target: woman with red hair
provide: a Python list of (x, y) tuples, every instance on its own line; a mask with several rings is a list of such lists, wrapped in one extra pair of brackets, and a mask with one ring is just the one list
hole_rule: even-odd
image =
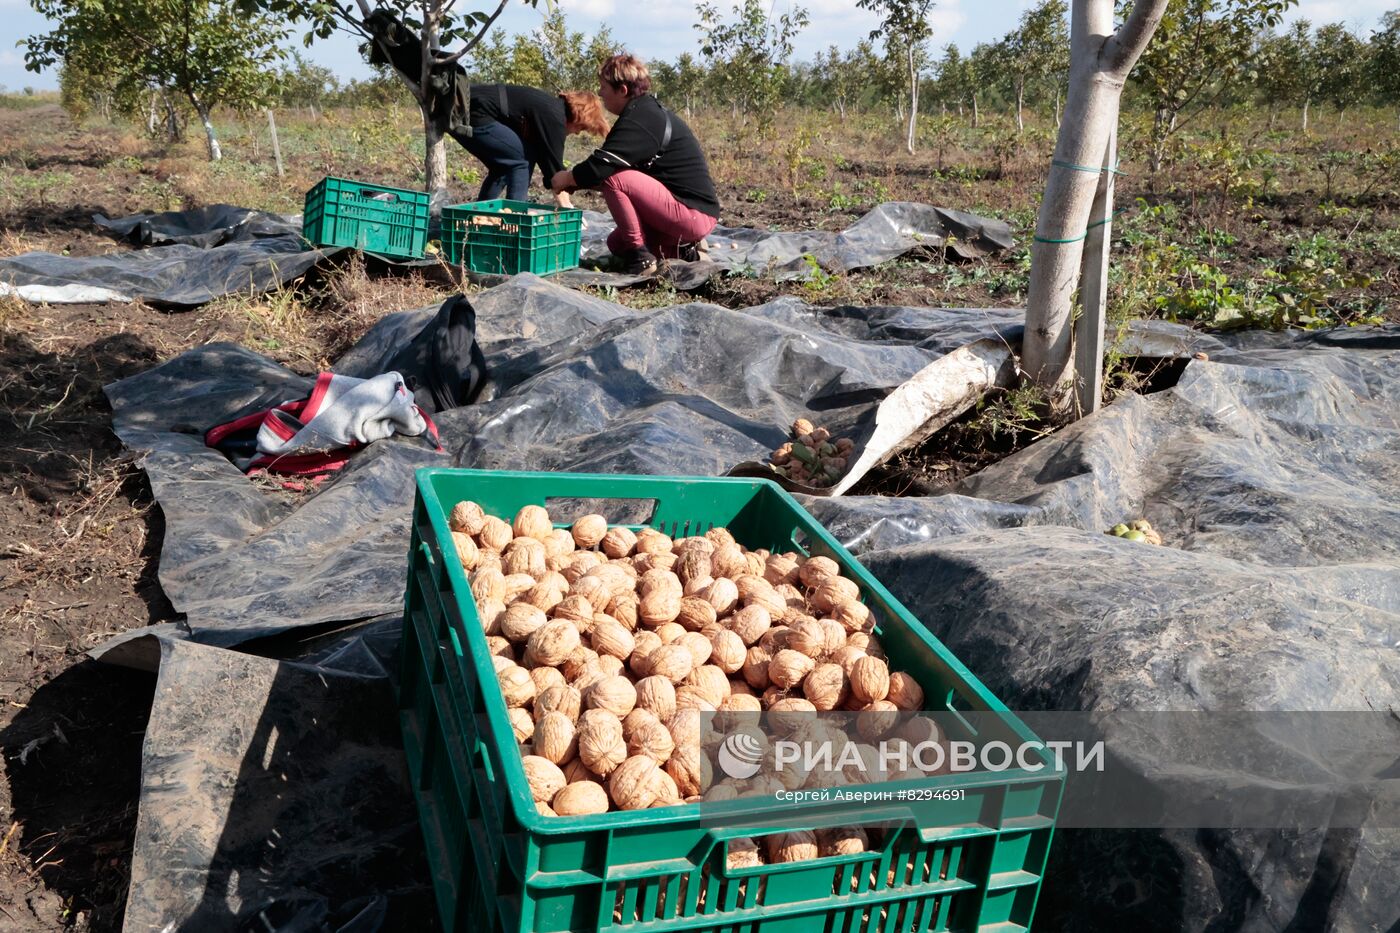
[[(589, 92), (569, 91), (553, 94), (531, 87), (507, 84), (470, 85), (470, 115), (471, 135), (452, 133), (459, 143), (488, 168), (476, 200), (491, 200), (502, 196), (515, 201), (526, 201), (529, 180), (535, 166), (539, 166), (542, 181), (547, 187), (551, 178), (564, 169), (563, 154), (565, 136), (583, 131), (602, 138), (609, 132), (598, 97)], [(555, 198), (563, 206), (570, 206), (567, 194)]]
[(608, 239), (608, 247), (629, 274), (648, 275), (656, 271), (659, 257), (695, 260), (707, 256), (704, 238), (715, 228), (721, 208), (703, 151), (689, 126), (650, 94), (651, 82), (645, 64), (636, 58), (626, 54), (611, 57), (601, 64), (599, 93), (603, 107), (618, 117), (599, 149), (571, 171), (559, 171), (549, 185), (558, 196), (580, 188), (600, 188), (617, 227)]

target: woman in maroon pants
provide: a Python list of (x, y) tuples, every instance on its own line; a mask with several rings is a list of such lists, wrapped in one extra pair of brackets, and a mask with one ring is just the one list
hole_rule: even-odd
[(551, 188), (557, 193), (584, 188), (600, 188), (617, 227), (608, 239), (608, 247), (629, 274), (646, 275), (656, 271), (658, 257), (694, 260), (707, 256), (704, 238), (715, 228), (721, 209), (703, 152), (689, 127), (650, 94), (650, 77), (644, 64), (631, 55), (616, 55), (601, 64), (599, 94), (606, 109), (619, 117), (599, 149), (571, 171), (560, 171), (552, 177)]

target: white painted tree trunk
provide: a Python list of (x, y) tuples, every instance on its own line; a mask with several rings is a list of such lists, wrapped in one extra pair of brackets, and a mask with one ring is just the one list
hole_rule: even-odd
[(980, 120), (979, 105), (977, 96), (975, 93), (971, 96), (972, 110), (972, 128), (977, 129), (980, 125)]
[(1074, 352), (1076, 413), (1081, 416), (1096, 411), (1103, 400), (1103, 360), (1107, 301), (1108, 274), (1111, 246), (1115, 172), (1117, 157), (1117, 128), (1111, 131), (1102, 162), (1104, 170), (1100, 175), (1091, 209), (1082, 263), (1080, 295), (1082, 314), (1076, 319), (1074, 329)]
[(190, 93), (189, 98), (205, 130), (209, 160), (213, 162), (221, 161), (222, 157), (221, 147), (217, 138), (208, 108), (197, 95)]
[(1023, 111), (1024, 103), (1024, 84), (1019, 82), (1016, 86), (1016, 103), (1015, 120), (1018, 134), (1024, 131)]
[(916, 52), (912, 43), (907, 53), (910, 81), (910, 106), (906, 146), (908, 153), (912, 155), (915, 153), (916, 129), (918, 110), (919, 80), (919, 74), (916, 61)]
[(1310, 100), (1305, 98), (1304, 104), (1302, 109), (1301, 122), (1301, 129), (1303, 134), (1307, 134), (1309, 130), (1309, 118)]
[(1053, 393), (1058, 402), (1071, 377), (1071, 325), (1074, 297), (1079, 287), (1085, 239), (1105, 153), (1116, 127), (1124, 82), (1161, 19), (1168, 0), (1136, 0), (1121, 28), (1114, 30), (1114, 0), (1072, 0), (1070, 79), (1062, 122), (1037, 221), (1028, 296), (1022, 367), (1027, 377)]

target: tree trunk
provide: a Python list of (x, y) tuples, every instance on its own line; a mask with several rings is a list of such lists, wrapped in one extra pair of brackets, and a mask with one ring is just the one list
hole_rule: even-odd
[(1124, 82), (1158, 24), (1168, 0), (1137, 0), (1121, 26), (1114, 30), (1114, 0), (1072, 0), (1072, 47), (1070, 79), (1061, 127), (1037, 220), (1028, 293), (1022, 368), (1031, 380), (1052, 393), (1053, 400), (1059, 401), (1071, 375), (1071, 323), (1074, 297), (1078, 289), (1089, 218), (1102, 171), (1079, 166), (1101, 166), (1117, 121)]
[(1150, 172), (1155, 174), (1161, 171), (1165, 154), (1166, 142), (1169, 131), (1167, 127), (1168, 118), (1166, 110), (1161, 109), (1155, 110), (1149, 149), (1149, 164)]
[(1278, 113), (1278, 109), (1276, 105), (1271, 104), (1269, 108), (1269, 114), (1267, 127), (1269, 131), (1273, 131), (1276, 124)]
[(152, 91), (150, 95), (147, 121), (148, 129), (148, 135), (154, 137), (156, 128), (158, 121), (158, 97), (157, 92)]
[(181, 131), (179, 115), (175, 107), (173, 98), (167, 91), (161, 91), (166, 110), (167, 134), (170, 143), (178, 142), (181, 138)]
[(978, 99), (976, 93), (971, 94), (972, 114), (972, 128), (977, 129), (980, 125), (980, 117)]
[(1024, 95), (1024, 84), (1018, 84), (1016, 88), (1016, 109), (1015, 113), (1017, 130), (1018, 134), (1024, 131), (1023, 113)]
[(1061, 89), (1057, 86), (1055, 90), (1054, 110), (1055, 126), (1058, 131), (1061, 124)]
[(425, 179), (424, 190), (431, 194), (446, 188), (447, 171), (445, 137), (436, 127), (425, 111), (424, 118), (425, 160), (424, 165)]
[(211, 162), (222, 161), (222, 151), (213, 126), (208, 108), (196, 94), (191, 92), (187, 95), (204, 128), (206, 137), (208, 155)]
[(1310, 100), (1305, 98), (1302, 110), (1301, 127), (1302, 133), (1306, 135), (1309, 131), (1309, 116)]
[(906, 149), (911, 156), (915, 153), (916, 129), (918, 111), (919, 77), (914, 46), (911, 44), (908, 50), (908, 62), (911, 85), (910, 90), (910, 106)]

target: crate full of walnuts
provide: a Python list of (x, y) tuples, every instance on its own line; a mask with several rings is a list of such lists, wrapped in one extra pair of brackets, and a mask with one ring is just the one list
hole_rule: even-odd
[[(946, 738), (920, 712), (991, 715), (998, 738), (1035, 738), (897, 600), (775, 483), (766, 480), (489, 472), (433, 468), (418, 471), (400, 664), (399, 717), (445, 930), (565, 931), (757, 928), (808, 932), (814, 920), (824, 928), (1012, 929), (1030, 927), (1064, 778), (1058, 770), (965, 773), (915, 766), (882, 777), (881, 788), (936, 790), (949, 801), (934, 809), (857, 802), (872, 773), (846, 763), (823, 772), (778, 768), (759, 723), (787, 738), (888, 745)], [(841, 716), (859, 723), (842, 736)]]

